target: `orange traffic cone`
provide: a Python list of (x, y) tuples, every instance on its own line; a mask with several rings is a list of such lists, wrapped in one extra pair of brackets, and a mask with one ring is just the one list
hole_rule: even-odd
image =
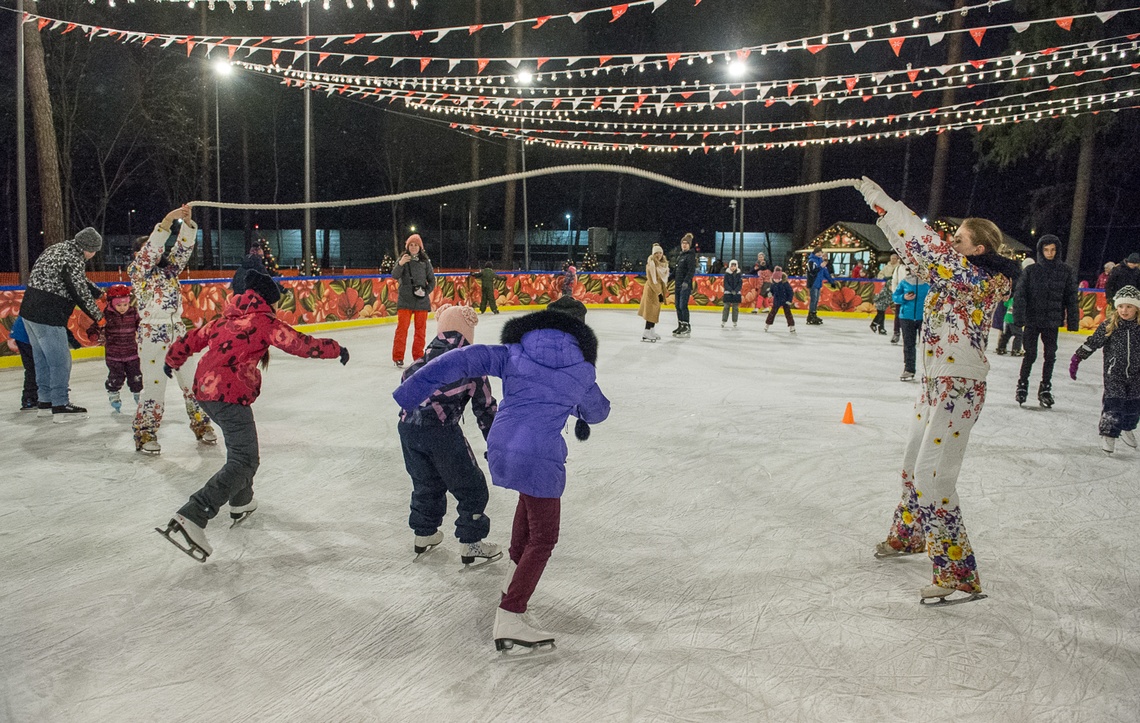
[(852, 404), (848, 401), (842, 420), (842, 424), (855, 424), (855, 420), (854, 420)]

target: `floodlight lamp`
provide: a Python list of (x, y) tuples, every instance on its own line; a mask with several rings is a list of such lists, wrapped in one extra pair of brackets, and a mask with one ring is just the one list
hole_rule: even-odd
[(232, 74), (234, 69), (231, 63), (225, 60), (219, 60), (214, 62), (213, 66), (216, 73), (220, 76), (228, 76)]
[(533, 74), (528, 71), (523, 70), (519, 73), (517, 77), (517, 81), (519, 84), (528, 85), (533, 82)]
[(747, 65), (739, 59), (731, 61), (728, 68), (729, 74), (733, 77), (741, 77), (745, 75), (747, 71)]

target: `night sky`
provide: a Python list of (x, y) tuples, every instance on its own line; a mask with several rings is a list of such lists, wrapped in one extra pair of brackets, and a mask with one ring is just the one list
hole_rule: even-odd
[[(129, 214), (138, 228), (149, 226), (192, 188), (202, 94), (206, 92), (213, 131), (213, 74), (204, 87), (197, 78), (205, 59), (202, 51), (124, 44), (44, 31), (53, 82), (67, 68), (75, 106), (74, 193), (88, 199), (100, 185), (95, 144), (139, 98), (151, 109), (127, 160), (133, 170), (110, 198), (106, 209), (72, 209), (73, 228), (91, 223), (109, 233), (125, 233)], [(470, 133), (448, 127), (455, 121), (505, 126), (500, 120), (437, 115), (394, 103), (313, 94), (317, 200), (353, 198), (460, 182), (470, 179)], [(522, 56), (721, 51), (815, 34), (819, 0), (778, 4), (741, 0), (669, 0), (655, 12), (637, 6), (616, 22), (595, 14), (575, 25), (564, 19), (521, 32)], [(218, 84), (223, 199), (238, 200), (242, 194), (242, 134), (247, 132), (250, 199), (260, 203), (302, 201), (302, 92), (271, 78), (241, 70)], [(944, 215), (990, 217), (1015, 238), (1051, 233), (1067, 238), (1077, 145), (1051, 153), (1040, 150), (1004, 169), (981, 163), (973, 129), (954, 131)], [(1140, 135), (1136, 112), (1122, 111), (1099, 138), (1082, 271), (1137, 248), (1140, 194), (1131, 153)], [(934, 134), (825, 147), (822, 179), (867, 175), (922, 214), (928, 200)], [(731, 228), (728, 203), (629, 177), (622, 182), (619, 229), (660, 232), (664, 238)], [(603, 152), (551, 148), (535, 144), (526, 148), (529, 169), (584, 162), (630, 165), (705, 185), (729, 187), (739, 184), (739, 155), (729, 150), (691, 153)], [(529, 181), (530, 223), (562, 228), (571, 212), (575, 227), (614, 226), (618, 179), (614, 175), (576, 174)], [(472, 24), (474, 1), (423, 0), (414, 11), (402, 0), (394, 10), (333, 0), (329, 10), (313, 5), (311, 34), (373, 32)], [(42, 2), (41, 15), (124, 29), (201, 35), (199, 12), (179, 3), (122, 3), (116, 8), (79, 2)], [(858, 53), (837, 46), (824, 50), (829, 76), (945, 64), (946, 40), (937, 45), (908, 40), (897, 59), (885, 43), (865, 45)], [(452, 33), (438, 43), (395, 37), (360, 51), (387, 55), (477, 57), (511, 56), (511, 34), (494, 31)], [(248, 35), (303, 34), (300, 6), (230, 10), (221, 3), (206, 14), (207, 34)], [(4, 170), (0, 270), (11, 270), (15, 221), (13, 64), (4, 63), (0, 120)], [(718, 54), (716, 63), (678, 64), (675, 69), (543, 81), (535, 87), (727, 82), (726, 65)], [(946, 10), (952, 2), (835, 3), (834, 31)], [(772, 149), (746, 153), (746, 187), (763, 188), (798, 183), (803, 151)], [(749, 56), (747, 81), (755, 83), (816, 75), (816, 57), (804, 51)], [(910, 94), (825, 106), (824, 118), (849, 118), (921, 110), (938, 105), (939, 93), (931, 90), (915, 100)], [(411, 201), (398, 211), (397, 225), (436, 228), (441, 203), (448, 203), (444, 225), (455, 229), (465, 224), (467, 193)], [(392, 208), (371, 206), (318, 212), (318, 227), (373, 228), (391, 235)], [(791, 231), (793, 224), (793, 197), (747, 202), (747, 230)], [(823, 194), (820, 231), (837, 220), (873, 220), (858, 194), (843, 189)], [(1140, 29), (1140, 13), (1123, 14), (1106, 23), (1078, 21), (1071, 36), (1054, 27), (1055, 43), (1073, 42), (1079, 31), (1114, 36)], [(647, 122), (739, 123), (739, 105), (693, 113), (634, 116)], [(978, 45), (966, 38), (965, 59), (993, 57), (1031, 38), (994, 30)], [(329, 59), (319, 71), (420, 76), (418, 62), (338, 65)], [(1018, 11), (1011, 3), (969, 14), (966, 27), (1059, 14), (1040, 10)], [(748, 107), (748, 123), (805, 120), (809, 103)], [(504, 172), (507, 140), (479, 133), (482, 177)], [(503, 188), (481, 191), (479, 225), (502, 228)], [(525, 1), (524, 17), (603, 7), (604, 2)], [(259, 213), (250, 218), (262, 227), (298, 228), (300, 213)], [(483, 23), (510, 20), (515, 6), (511, 0), (484, 0)], [(30, 236), (39, 236), (34, 148), (29, 146)], [(0, 53), (13, 58), (13, 15), (0, 14)], [(1124, 7), (1124, 3), (1032, 2), (1031, 7)], [(446, 78), (445, 63), (434, 62), (423, 76)], [(509, 65), (492, 63), (483, 74), (515, 73)], [(629, 122), (630, 117), (597, 113), (582, 116)], [(1003, 95), (1014, 90), (999, 86), (974, 95)], [(1136, 79), (1125, 79), (1112, 87), (1136, 87)], [(553, 61), (542, 70), (563, 69)], [(226, 226), (240, 225), (239, 213)]]

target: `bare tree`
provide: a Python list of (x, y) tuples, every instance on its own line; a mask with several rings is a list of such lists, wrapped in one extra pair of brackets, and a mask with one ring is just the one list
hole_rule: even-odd
[[(44, 247), (65, 240), (67, 233), (65, 226), (60, 177), (59, 155), (54, 126), (53, 113), (43, 47), (40, 36), (34, 23), (24, 23), (25, 54), (27, 90), (32, 112), (40, 190), (40, 201)], [(38, 13), (34, 0), (29, 0), (26, 6), (29, 12)]]

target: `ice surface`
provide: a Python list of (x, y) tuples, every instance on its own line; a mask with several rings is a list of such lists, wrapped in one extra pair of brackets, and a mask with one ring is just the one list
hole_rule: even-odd
[[(780, 320), (764, 335), (759, 316), (743, 315), (739, 331), (719, 329), (719, 315), (695, 313), (692, 339), (671, 339), (672, 314), (663, 316), (661, 343), (640, 343), (641, 321), (631, 310), (588, 313), (600, 339), (599, 380), (614, 409), (586, 443), (571, 440), (561, 537), (530, 610), (558, 638), (557, 653), (539, 660), (504, 660), (494, 649), (490, 633), (504, 564), (462, 573), (450, 510), (444, 544), (415, 564), (407, 518), (410, 487), (397, 440), (390, 326), (330, 332), (353, 351), (350, 366), (274, 354), (256, 410), (261, 446), (257, 514), (231, 531), (225, 511), (207, 530), (216, 552), (206, 565), (195, 563), (153, 532), (222, 464), (225, 448), (197, 447), (172, 388), (158, 458), (134, 453), (128, 414), (113, 416), (105, 398), (102, 362), (75, 365), (72, 399), (93, 411), (87, 422), (59, 426), (17, 412), (21, 371), (0, 371), (0, 437), (7, 443), (0, 493), (0, 669), (3, 683), (0, 719), (12, 721), (847, 721), (1136, 721), (1140, 702), (1140, 455), (1121, 444), (1112, 458), (1100, 451), (1096, 432), (1101, 386), (1099, 355), (1083, 365), (1077, 383), (1063, 373), (1080, 337), (1062, 334), (1053, 411), (1012, 402), (1017, 359), (993, 356), (989, 400), (972, 436), (958, 491), (988, 600), (942, 609), (920, 607), (917, 590), (931, 578), (925, 557), (876, 561), (871, 548), (884, 537), (900, 491), (897, 470), (917, 384), (898, 382), (902, 351), (859, 320), (830, 318), (791, 337)], [(516, 494), (491, 488), (492, 541), (507, 544)], [(479, 340), (494, 341), (508, 315), (480, 317)], [(480, 459), (484, 445), (469, 413), (465, 431)], [(856, 426), (839, 424), (847, 401), (853, 402)]]

